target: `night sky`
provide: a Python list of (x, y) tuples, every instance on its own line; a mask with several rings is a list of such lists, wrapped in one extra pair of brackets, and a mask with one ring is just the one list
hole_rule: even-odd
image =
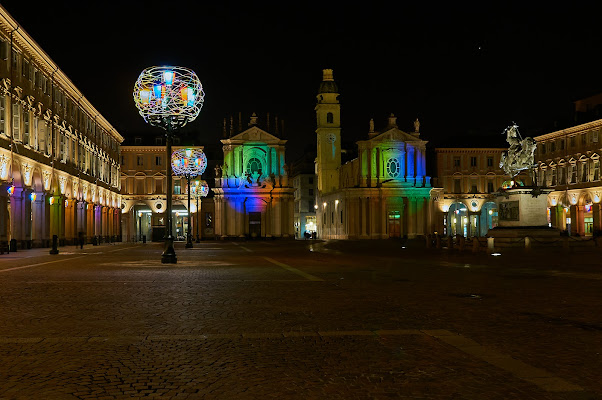
[(207, 98), (199, 117), (187, 130), (199, 132), (204, 144), (216, 144), (221, 135), (223, 118), (242, 112), (246, 119), (251, 112), (276, 114), (285, 120), (285, 138), (289, 140), (287, 159), (298, 157), (308, 145), (315, 145), (315, 99), (324, 68), (332, 68), (341, 94), (343, 141), (352, 142), (366, 137), (370, 117), (375, 119), (376, 130), (383, 127), (390, 112), (397, 116), (400, 129), (411, 130), (416, 117), (420, 118), (422, 138), (430, 141), (429, 147), (463, 145), (474, 139), (474, 147), (506, 146), (502, 130), (515, 121), (524, 137), (548, 132), (567, 123), (574, 100), (602, 92), (601, 70), (602, 28), (592, 2), (553, 8), (552, 3), (514, 6), (509, 3), (495, 7), (482, 3), (448, 2), (443, 7), (436, 2), (401, 2), (393, 7), (361, 2), (358, 7), (338, 6), (336, 2), (295, 2), (299, 8), (284, 2), (269, 6), (248, 2), (137, 2), (137, 6), (110, 2), (57, 1), (50, 6), (36, 7), (25, 1), (13, 0), (2, 4), (53, 59), (100, 112), (126, 137), (157, 133), (157, 128), (147, 126), (137, 112), (130, 93), (137, 76), (146, 66), (170, 64), (193, 68), (203, 83)]

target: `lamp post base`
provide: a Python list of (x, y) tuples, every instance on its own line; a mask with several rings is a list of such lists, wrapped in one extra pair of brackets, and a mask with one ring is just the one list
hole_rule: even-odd
[(185, 248), (193, 248), (192, 236), (191, 238), (190, 234), (187, 238), (187, 242), (186, 243)]
[(197, 235), (196, 239), (196, 243), (200, 243), (200, 239), (198, 235)]
[(161, 257), (161, 262), (164, 264), (176, 264), (177, 262), (177, 258), (173, 244), (173, 238), (170, 237), (165, 239), (165, 247)]

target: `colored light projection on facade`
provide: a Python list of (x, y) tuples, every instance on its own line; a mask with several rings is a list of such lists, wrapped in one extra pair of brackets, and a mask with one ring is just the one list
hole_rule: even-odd
[(289, 237), (294, 235), (293, 227), (294, 189), (289, 185), (288, 168), (285, 163), (285, 141), (253, 125), (256, 119), (252, 116), (250, 128), (229, 139), (223, 139), (224, 163), (216, 168), (215, 192), (216, 222), (216, 235), (223, 237)]

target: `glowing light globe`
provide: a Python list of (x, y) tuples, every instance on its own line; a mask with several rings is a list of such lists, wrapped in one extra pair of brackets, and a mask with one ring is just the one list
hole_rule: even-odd
[(169, 130), (179, 128), (196, 119), (203, 105), (205, 96), (201, 82), (195, 72), (187, 68), (174, 66), (153, 66), (142, 71), (134, 86), (133, 97), (140, 114), (147, 123)]
[(172, 168), (175, 174), (179, 176), (192, 177), (200, 175), (205, 171), (207, 164), (207, 160), (206, 156), (202, 150), (198, 149), (185, 148), (176, 150), (173, 152), (171, 158)]
[(196, 196), (197, 197), (205, 197), (207, 196), (209, 192), (209, 188), (207, 183), (204, 179), (200, 181), (196, 181), (194, 186), (192, 188), (192, 194)]

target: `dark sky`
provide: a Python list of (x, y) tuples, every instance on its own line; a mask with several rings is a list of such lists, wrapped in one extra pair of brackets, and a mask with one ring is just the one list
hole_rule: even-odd
[(199, 118), (188, 127), (199, 132), (207, 144), (218, 142), (223, 118), (232, 114), (257, 112), (261, 117), (268, 111), (285, 119), (289, 159), (300, 155), (307, 144), (315, 143), (315, 98), (324, 68), (332, 68), (341, 93), (343, 140), (353, 141), (366, 138), (369, 119), (374, 117), (377, 131), (391, 112), (396, 114), (400, 128), (411, 130), (414, 118), (420, 117), (422, 137), (434, 146), (453, 144), (454, 138), (477, 138), (480, 146), (505, 146), (502, 130), (514, 120), (525, 137), (542, 133), (571, 108), (573, 101), (602, 91), (602, 28), (593, 2), (561, 2), (562, 8), (549, 2), (533, 5), (507, 2), (494, 6), (481, 3), (451, 2), (397, 2), (395, 6), (364, 2), (352, 7), (350, 2), (282, 2), (274, 4), (191, 1), (187, 2), (105, 2), (57, 1), (46, 7), (34, 7), (22, 0), (3, 1), (3, 5), (37, 41), (101, 113), (126, 137), (145, 132), (154, 134), (157, 128), (146, 126), (132, 102), (131, 90), (137, 77), (146, 66), (170, 64), (193, 68), (203, 83), (207, 98)]

